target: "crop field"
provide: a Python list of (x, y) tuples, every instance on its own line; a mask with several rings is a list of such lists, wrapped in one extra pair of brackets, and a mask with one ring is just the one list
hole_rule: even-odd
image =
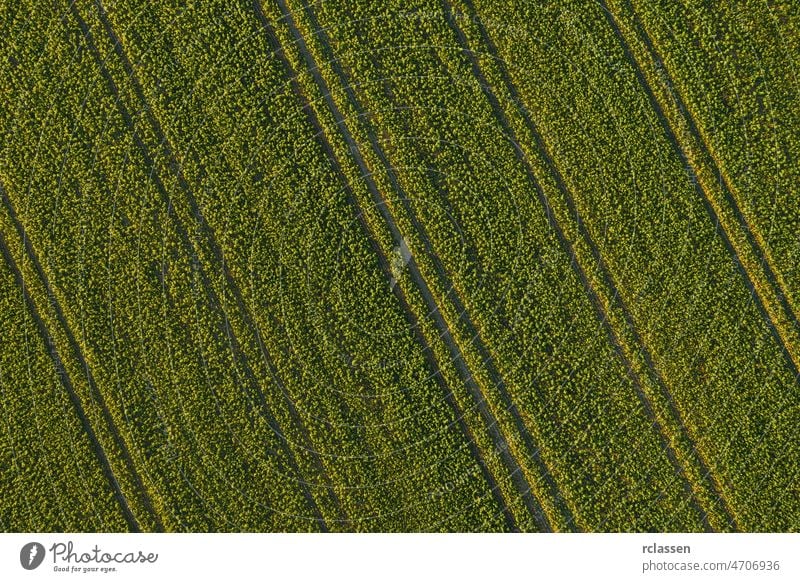
[(202, 0), (3, 0), (0, 27), (0, 531), (101, 531), (790, 532), (800, 531), (800, 7), (796, 1), (538, 0)]

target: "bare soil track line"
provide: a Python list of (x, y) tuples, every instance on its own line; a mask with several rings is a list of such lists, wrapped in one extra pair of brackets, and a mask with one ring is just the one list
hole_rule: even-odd
[[(733, 261), (756, 306), (782, 353), (788, 367), (796, 382), (800, 377), (800, 373), (788, 347), (759, 294), (752, 277), (740, 258), (708, 195), (698, 180), (694, 180), (693, 185), (726, 249)], [(637, 81), (643, 89), (667, 139), (685, 167), (692, 168), (688, 155), (681, 145), (663, 109), (626, 40), (614, 15), (607, 6), (604, 0), (598, 0), (598, 4), (622, 49), (626, 59), (633, 69)], [(670, 86), (670, 91), (674, 98), (696, 140), (705, 148), (696, 127), (680, 97)], [(751, 243), (757, 256), (761, 257), (761, 261), (767, 275), (767, 279), (779, 290), (776, 280), (754, 238)], [(644, 40), (651, 58), (656, 63), (662, 62), (646, 33), (640, 28), (639, 33)], [(790, 313), (796, 328), (797, 323), (782, 291), (775, 292), (788, 315)], [(727, 190), (726, 199), (735, 206), (735, 202), (727, 185), (723, 185), (723, 190)], [(713, 162), (713, 158), (706, 148), (705, 156)], [(711, 168), (722, 178), (719, 168)], [(742, 216), (737, 207), (734, 213), (738, 216)], [(742, 227), (747, 231), (749, 227), (742, 217), (746, 225)]]
[[(631, 6), (634, 29), (646, 48), (652, 62), (660, 65), (668, 90), (700, 151), (719, 180), (720, 189), (724, 198), (764, 273), (766, 279), (787, 319), (795, 330), (800, 330), (800, 325), (796, 313), (788, 301), (787, 294), (780, 284), (764, 250), (760, 245), (749, 223), (742, 213), (726, 176), (722, 171), (699, 130), (693, 116), (678, 91), (674, 89), (674, 84), (664, 62), (638, 16)], [(646, 82), (642, 71), (623, 35), (615, 17), (607, 7), (604, 0), (598, 0), (619, 41), (623, 46), (628, 59), (637, 73), (637, 78), (641, 83)], [(776, 334), (796, 380), (800, 379), (797, 364), (786, 342), (780, 334), (773, 320), (768, 316), (768, 323)], [(711, 199), (702, 187), (695, 182), (695, 188), (705, 199), (707, 208), (711, 207), (712, 218), (721, 230), (725, 230), (711, 204)], [(680, 145), (674, 132), (670, 130), (670, 140), (681, 153), (681, 159), (687, 167), (691, 167), (688, 155)], [(664, 126), (669, 124), (663, 109), (659, 107), (656, 111)], [(753, 294), (757, 292), (752, 280), (748, 274), (749, 285)], [(736, 254), (735, 261), (741, 264)]]
[[(434, 156), (427, 147), (415, 142), (414, 148), (420, 153), (420, 159), (426, 167), (434, 168), (435, 171), (431, 173), (430, 179), (435, 189), (439, 192), (442, 199), (447, 205), (451, 204), (447, 199), (447, 186), (442, 177), (441, 173), (435, 169), (435, 163)], [(374, 68), (380, 72), (383, 85), (387, 95), (393, 96), (396, 92), (392, 85), (391, 76), (372, 55), (367, 55)], [(448, 67), (439, 57), (433, 47), (435, 46), (425, 31), (423, 35), (430, 48), (430, 55), (438, 64), (442, 71), (447, 71)], [(560, 509), (568, 528), (572, 530), (581, 531), (568, 509), (564, 510), (562, 502)], [(541, 401), (545, 401), (535, 383), (531, 387)], [(405, 119), (402, 124), (407, 135), (412, 131)], [(502, 379), (497, 380), (493, 378), (500, 378), (498, 373), (492, 376), (494, 383), (502, 382)], [(575, 463), (580, 462), (573, 455), (572, 451), (567, 451)], [(556, 423), (558, 419), (550, 413), (549, 417), (550, 421)], [(448, 293), (458, 293), (454, 285)], [(534, 446), (529, 442), (525, 442), (529, 449)], [(558, 500), (565, 503), (562, 497)], [(481, 357), (485, 361), (487, 357)], [(359, 37), (362, 42), (365, 40)]]
[[(530, 457), (547, 486), (548, 491), (566, 524), (570, 526), (575, 525), (574, 517), (541, 455), (541, 449), (535, 442), (509, 392), (506, 384), (494, 363), (494, 359), (473, 322), (456, 287), (450, 278), (445, 267), (432, 245), (429, 234), (414, 212), (407, 194), (402, 186), (378, 140), (376, 130), (369, 121), (357, 99), (348, 79), (344, 78), (344, 74), (337, 62), (332, 60), (332, 66), (342, 74), (341, 81), (361, 116), (361, 120), (367, 132), (371, 147), (379, 159), (387, 174), (393, 190), (399, 195), (399, 199), (413, 227), (419, 235), (426, 253), (430, 258), (442, 288), (447, 290), (447, 297), (453, 306), (468, 336), (488, 374), (493, 387), (497, 390), (504, 408), (510, 413), (516, 430), (521, 436)], [(315, 28), (321, 30), (318, 22), (312, 17)], [(331, 51), (328, 40), (323, 40), (323, 44)]]
[[(368, 223), (349, 182), (342, 169), (342, 164), (329, 141), (312, 105), (301, 89), (296, 72), (285, 55), (273, 27), (264, 15), (260, 0), (254, 0), (254, 9), (258, 19), (264, 29), (274, 54), (281, 62), (289, 82), (319, 142), (344, 188), (353, 211), (388, 282), (392, 280), (392, 273), (390, 263)], [(465, 437), (471, 454), (478, 464), (495, 500), (502, 509), (507, 527), (512, 531), (518, 531), (519, 528), (497, 483), (485, 461), (466, 421), (465, 415), (445, 381), (436, 358), (400, 285), (392, 285), (391, 288), (400, 305), (417, 342), (421, 347), (427, 363), (434, 377), (442, 390), (461, 431)], [(342, 122), (343, 118), (330, 97), (330, 92), (315, 66), (308, 67), (313, 73), (327, 103), (343, 132), (347, 131)], [(294, 36), (305, 45), (293, 22), (287, 19)], [(308, 52), (301, 50), (307, 63), (311, 57)], [(351, 135), (348, 144), (354, 152), (351, 144), (355, 143)], [(371, 180), (368, 173), (362, 169), (362, 175)], [(283, 14), (287, 14), (285, 4), (282, 8)]]
[[(700, 517), (705, 529), (711, 530), (706, 513), (701, 507), (690, 480), (669, 441), (664, 427), (658, 420), (652, 404), (643, 387), (641, 379), (624, 350), (620, 337), (613, 328), (600, 298), (579, 262), (573, 245), (567, 238), (557, 220), (547, 197), (537, 180), (530, 164), (519, 146), (519, 141), (507, 118), (497, 97), (481, 71), (475, 52), (470, 50), (466, 37), (453, 16), (449, 2), (443, 0), (447, 19), (451, 24), (460, 44), (472, 64), (475, 75), (479, 79), (501, 125), (514, 144), (517, 157), (524, 166), (530, 182), (535, 185), (537, 196), (558, 239), (568, 255), (595, 309), (597, 316), (618, 356), (624, 364), (639, 399), (657, 431), (660, 442), (676, 472), (683, 482), (684, 488), (693, 507)], [(673, 421), (691, 445), (693, 460), (700, 468), (702, 474), (708, 477), (706, 484), (722, 505), (721, 509), (732, 528), (736, 528), (735, 521), (717, 487), (705, 463), (697, 451), (683, 422), (673, 398), (660, 374), (655, 367), (648, 349), (642, 341), (629, 310), (622, 300), (615, 282), (596, 245), (578, 212), (574, 201), (541, 136), (527, 109), (523, 105), (518, 92), (497, 49), (479, 18), (471, 0), (463, 0), (475, 17), (474, 21), (488, 52), (496, 62), (505, 86), (521, 115), (528, 131), (534, 139), (535, 146), (566, 202), (570, 215), (575, 217), (579, 233), (588, 247), (599, 268), (604, 283), (610, 291), (609, 301), (622, 312), (628, 329), (643, 355), (661, 397), (667, 404)]]
[[(29, 292), (22, 274), (7, 246), (4, 236), (0, 230), (0, 252), (12, 273), (40, 335), (45, 342), (60, 381), (70, 399), (104, 475), (111, 487), (115, 498), (129, 527), (131, 532), (140, 532), (141, 528), (115, 475), (108, 458), (87, 416), (81, 400), (76, 391), (53, 338), (42, 318)], [(3, 203), (11, 216), (26, 252), (44, 286), (51, 305), (55, 310), (59, 323), (65, 332), (74, 355), (86, 372), (93, 397), (101, 409), (103, 418), (126, 463), (140, 494), (143, 505), (153, 514), (153, 518), (160, 524), (158, 516), (153, 509), (144, 487), (132, 462), (126, 446), (119, 434), (102, 397), (95, 385), (89, 369), (79, 350), (70, 330), (67, 326), (60, 307), (43, 275), (38, 261), (11, 204), (4, 187), (0, 185)]]
[[(198, 255), (185, 228), (173, 209), (172, 201), (156, 170), (155, 161), (149, 150), (136, 129), (131, 114), (123, 102), (118, 88), (106, 66), (95, 43), (91, 31), (72, 3), (70, 7), (77, 22), (114, 99), (128, 129), (132, 135), (135, 144), (150, 171), (149, 175), (159, 193), (185, 249), (201, 279), (212, 312), (222, 314), (225, 321), (220, 323), (221, 333), (228, 338), (234, 360), (243, 365), (250, 387), (251, 397), (261, 405), (262, 413), (270, 428), (277, 436), (292, 471), (315, 520), (322, 531), (328, 531), (325, 521), (309, 489), (308, 484), (304, 482), (292, 450), (276, 419), (270, 411), (258, 380), (230, 327), (222, 309), (222, 304), (212, 286), (207, 274), (200, 264)], [(201, 217), (197, 220), (204, 225)], [(164, 141), (161, 133), (160, 140)], [(273, 376), (277, 383), (277, 376)]]
[[(408, 261), (407, 267), (411, 280), (415, 283), (449, 353), (453, 363), (485, 420), (489, 431), (509, 470), (513, 483), (538, 527), (544, 531), (552, 531), (552, 526), (539, 500), (535, 498), (531, 487), (518, 462), (510, 450), (497, 422), (458, 345), (432, 294), (413, 256)], [(321, 91), (351, 152), (352, 156), (365, 180), (375, 205), (398, 245), (403, 238), (389, 207), (373, 178), (355, 140), (346, 125), (346, 121), (333, 100), (332, 94), (302, 36), (296, 26), (293, 17), (284, 0), (276, 0), (301, 54)], [(358, 101), (346, 76), (337, 60), (333, 57), (328, 37), (319, 24), (311, 7), (306, 5), (305, 9), (324, 49), (330, 57), (330, 62), (351, 102), (359, 112), (363, 110)], [(371, 146), (387, 169), (386, 159), (373, 134), (370, 138)], [(407, 197), (393, 178), (392, 173), (388, 171), (392, 184), (402, 199)], [(545, 467), (541, 477), (546, 480), (549, 473)], [(512, 413), (518, 412), (512, 407)], [(541, 460), (537, 455), (534, 460)]]
[(306, 10), (323, 45), (331, 58), (330, 62), (351, 102), (355, 107), (367, 132), (371, 147), (385, 169), (393, 190), (399, 195), (400, 202), (413, 227), (419, 235), (427, 255), (431, 258), (435, 272), (443, 289), (447, 289), (447, 295), (489, 375), (490, 381), (500, 396), (503, 407), (510, 413), (516, 429), (521, 436), (527, 450), (537, 470), (546, 484), (548, 491), (564, 521), (573, 530), (575, 525), (574, 517), (541, 455), (540, 448), (535, 442), (509, 392), (505, 382), (495, 365), (494, 360), (466, 308), (459, 292), (451, 280), (444, 265), (433, 247), (425, 226), (419, 220), (410, 203), (409, 199), (377, 137), (377, 133), (368, 118), (339, 62), (333, 56), (329, 39), (317, 20), (311, 8), (307, 6)]
[[(113, 45), (148, 120), (167, 157), (181, 188), (184, 192), (189, 203), (191, 213), (199, 225), (208, 242), (217, 263), (221, 266), (228, 289), (232, 292), (236, 306), (247, 328), (253, 331), (260, 353), (274, 382), (279, 388), (288, 408), (293, 423), (300, 433), (303, 443), (303, 448), (310, 454), (315, 470), (324, 483), (323, 487), (338, 514), (337, 522), (346, 523), (348, 518), (328, 476), (319, 455), (286, 387), (279, 375), (274, 360), (264, 344), (260, 329), (244, 300), (240, 289), (229, 270), (221, 248), (211, 227), (203, 217), (200, 208), (175, 156), (174, 151), (159, 122), (148, 103), (141, 84), (100, 0), (95, 0), (101, 22)], [(228, 335), (235, 341), (232, 330), (228, 329)], [(259, 389), (260, 398), (266, 407), (263, 394)]]

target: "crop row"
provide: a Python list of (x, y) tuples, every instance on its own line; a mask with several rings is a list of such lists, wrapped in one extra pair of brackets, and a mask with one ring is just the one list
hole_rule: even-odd
[[(527, 421), (522, 431), (532, 431), (539, 439), (565, 438), (541, 449), (543, 457), (561, 462), (554, 481), (567, 483), (577, 493), (563, 495), (573, 506), (586, 501), (598, 483), (630, 498), (629, 487), (614, 486), (626, 478), (618, 463), (580, 462), (569, 444), (577, 440), (558, 433), (571, 421), (580, 441), (595, 440), (597, 451), (587, 443), (585, 455), (602, 454), (599, 423), (608, 422), (609, 435), (618, 433), (637, 405), (623, 389), (609, 401), (592, 393), (596, 371), (580, 368), (587, 341), (597, 343), (590, 350), (607, 350), (603, 358), (615, 361), (574, 272), (549, 233), (542, 209), (532, 204), (532, 188), (515, 159), (513, 146), (493, 129), (494, 118), (474, 80), (453, 86), (453, 78), (428, 52), (453, 34), (440, 14), (438, 23), (425, 12), (395, 12), (373, 20), (365, 10), (347, 15), (326, 4), (318, 26), (310, 25), (304, 30), (310, 46), (317, 30), (325, 30), (332, 39), (333, 50), (326, 56), (324, 43), (319, 43), (321, 70), (336, 79), (326, 62), (334, 53), (347, 71), (363, 106), (359, 108), (345, 91), (333, 91), (359, 136), (365, 158), (371, 158), (370, 173), (386, 193), (387, 205), (393, 207), (426, 280), (438, 285), (439, 306), (456, 334), (471, 370), (481, 379), (486, 396), (493, 404), (507, 435), (518, 435), (509, 405), (501, 399), (498, 378), (504, 378)], [(685, 502), (677, 479), (662, 465), (661, 490), (639, 485), (639, 494), (657, 496), (664, 502), (663, 522), (691, 518), (678, 516), (681, 511), (692, 511)], [(526, 351), (543, 344), (514, 337), (527, 324), (566, 338), (555, 355), (543, 353), (539, 362)], [(615, 504), (605, 495), (596, 495), (590, 500), (603, 508), (582, 508), (590, 527), (619, 518), (624, 503)], [(531, 448), (520, 435), (511, 439), (533, 482), (540, 478), (540, 491), (548, 490), (533, 461)], [(432, 255), (431, 247), (455, 273), (449, 276), (456, 282), (451, 289)], [(465, 321), (472, 314), (491, 352), (491, 363), (480, 348), (474, 326)], [(531, 261), (537, 252), (558, 265), (551, 279), (543, 274), (541, 261)], [(615, 424), (611, 415), (598, 418), (590, 413), (599, 409), (606, 415), (616, 406), (628, 407)], [(637, 462), (625, 467), (633, 474), (653, 471), (652, 462)], [(471, 77), (468, 63), (450, 54), (445, 61), (457, 63), (464, 78)], [(531, 315), (515, 301), (536, 299), (538, 313)], [(419, 159), (419, 153), (429, 148), (437, 150), (437, 161)], [(602, 385), (626, 384), (625, 371), (615, 368), (616, 379)], [(559, 499), (544, 497), (552, 515), (557, 515)], [(377, 124), (385, 133), (378, 148), (372, 145)], [(555, 293), (572, 296), (549, 304), (541, 299)], [(358, 38), (358, 29), (375, 32), (366, 42)], [(665, 502), (663, 489), (671, 489), (679, 497)], [(641, 440), (641, 426), (632, 423), (623, 430), (632, 430)], [(542, 285), (525, 293), (531, 279)], [(375, 70), (378, 59), (392, 64)], [(423, 26), (434, 29), (426, 33), (441, 38), (424, 37)], [(388, 175), (381, 150), (392, 166)], [(576, 527), (575, 523), (554, 522), (560, 527)], [(566, 328), (563, 336), (553, 329), (557, 324)], [(579, 475), (578, 470), (591, 467), (589, 476)], [(605, 470), (604, 480), (590, 472)], [(402, 190), (412, 203), (404, 203)], [(402, 184), (400, 193), (393, 179)], [(567, 319), (564, 313), (579, 314)], [(453, 248), (458, 240), (463, 249)], [(492, 375), (491, 366), (501, 371)]]
[[(214, 5), (186, 13), (140, 6), (108, 7), (107, 23), (98, 4), (78, 7), (65, 24), (65, 37), (79, 33), (78, 65), (49, 51), (66, 87), (73, 78), (88, 79), (89, 95), (68, 95), (71, 103), (52, 113), (54, 121), (44, 129), (49, 144), (69, 142), (69, 120), (79, 120), (84, 140), (63, 157), (69, 165), (62, 185), (54, 169), (63, 159), (49, 153), (31, 173), (40, 182), (25, 201), (24, 219), (34, 245), (45, 249), (71, 327), (80, 320), (83, 348), (113, 414), (126, 429), (135, 458), (168, 529), (293, 529), (309, 527), (313, 513), (296, 481), (303, 479), (328, 528), (427, 528), (442, 516), (455, 515), (440, 527), (466, 529), (502, 527), (502, 516), (436, 381), (377, 268), (364, 236), (352, 229), (353, 215), (294, 95), (288, 92), (278, 61), (267, 58), (269, 45), (254, 12)], [(9, 192), (19, 200), (28, 173), (9, 171)], [(236, 35), (232, 50), (217, 43), (225, 28)], [(352, 272), (338, 273), (338, 256), (352, 256)], [(55, 199), (60, 204), (56, 215), (44, 203)], [(58, 249), (49, 233), (60, 228)], [(381, 325), (365, 336), (362, 325)], [(192, 100), (171, 100), (173, 95), (192, 95)], [(114, 46), (112, 29), (125, 53)], [(180, 39), (180, 58), (171, 52)], [(136, 78), (125, 68), (128, 57)], [(213, 30), (198, 23), (217, 23)]]
[(46, 344), (37, 320), (38, 312), (31, 312), (29, 291), (22, 284), (22, 274), (4, 238), (0, 237), (2, 255), (0, 289), (2, 300), (0, 331), (4, 339), (0, 348), (0, 392), (3, 422), (0, 434), (0, 467), (3, 477), (0, 481), (0, 526), (5, 531), (59, 530), (66, 531), (90, 527), (100, 530), (124, 530), (130, 527), (113, 492), (113, 487), (96, 456), (91, 439), (65, 389), (69, 379), (51, 345)]
[[(789, 462), (791, 411), (796, 405), (795, 383), (779, 343), (751, 295), (737, 256), (733, 256), (696, 185), (697, 176), (674, 149), (663, 122), (632, 62), (602, 7), (576, 3), (537, 10), (536, 17), (521, 21), (521, 14), (513, 14), (505, 28), (517, 31), (515, 35), (497, 35), (497, 49), (519, 91), (520, 107), (527, 105), (564, 176), (579, 211), (611, 273), (656, 371), (662, 376), (694, 447), (708, 466), (719, 491), (741, 528), (790, 527), (796, 520), (787, 491), (795, 470)], [(499, 13), (483, 2), (474, 5), (483, 20), (494, 23)]]

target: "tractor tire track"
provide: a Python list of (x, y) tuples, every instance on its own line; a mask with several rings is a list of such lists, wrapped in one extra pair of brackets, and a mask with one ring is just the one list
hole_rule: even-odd
[(447, 270), (433, 247), (427, 230), (417, 217), (406, 193), (393, 169), (391, 162), (381, 147), (375, 130), (368, 118), (340, 64), (333, 57), (330, 41), (310, 7), (305, 8), (322, 44), (331, 57), (330, 62), (350, 100), (359, 114), (360, 119), (366, 129), (371, 148), (376, 154), (386, 172), (393, 190), (399, 195), (400, 202), (414, 229), (419, 235), (425, 251), (430, 258), (441, 287), (447, 291), (446, 295), (449, 299), (487, 372), (492, 385), (498, 392), (502, 405), (510, 414), (515, 428), (520, 435), (534, 465), (541, 476), (563, 520), (571, 529), (575, 529), (575, 518), (573, 513), (541, 455), (541, 449), (535, 442), (522, 417), (516, 404), (511, 396), (504, 379), (494, 364), (494, 359), (469, 315), (461, 295), (449, 276)]
[[(668, 90), (693, 139), (697, 144), (701, 154), (707, 161), (713, 174), (717, 176), (723, 197), (764, 273), (766, 279), (782, 310), (784, 315), (796, 331), (800, 330), (800, 323), (792, 306), (752, 228), (740, 209), (728, 180), (699, 130), (693, 116), (678, 91), (674, 89), (674, 84), (659, 53), (636, 13), (631, 5), (630, 10), (633, 17), (633, 27), (644, 45), (652, 62), (656, 64), (663, 75)], [(643, 72), (624, 38), (616, 18), (606, 5), (605, 0), (598, 0), (619, 42), (623, 45), (626, 57), (637, 73), (637, 78), (640, 83), (646, 82)], [(780, 333), (772, 317), (767, 314), (767, 323), (773, 330), (796, 380), (800, 379), (797, 363), (788, 343)], [(695, 181), (695, 190), (703, 196), (715, 224), (718, 224), (721, 231), (725, 228), (722, 224), (707, 192)], [(693, 167), (687, 153), (680, 144), (675, 133), (670, 127), (670, 140), (675, 148), (680, 151), (681, 159), (687, 168)], [(669, 121), (659, 103), (656, 113), (663, 123), (669, 126)], [(752, 293), (756, 295), (757, 289), (748, 272), (746, 281)], [(737, 264), (742, 264), (731, 243), (731, 251)], [(760, 303), (766, 308), (765, 302), (759, 298)], [(726, 232), (724, 236), (730, 240)]]
[(173, 220), (174, 227), (184, 247), (185, 251), (192, 261), (193, 267), (200, 277), (202, 286), (205, 290), (211, 313), (222, 313), (224, 320), (220, 325), (220, 331), (228, 340), (234, 360), (242, 365), (250, 387), (251, 397), (261, 405), (262, 413), (270, 428), (278, 438), (291, 470), (296, 476), (295, 480), (298, 484), (315, 520), (322, 531), (328, 531), (325, 521), (310, 492), (308, 484), (304, 481), (288, 441), (277, 420), (270, 411), (263, 392), (256, 376), (232, 331), (222, 308), (222, 304), (213, 288), (206, 272), (200, 264), (197, 253), (187, 231), (174, 211), (172, 201), (156, 169), (155, 160), (136, 128), (131, 114), (123, 102), (120, 92), (100, 54), (91, 31), (72, 3), (70, 6), (73, 16), (82, 32), (88, 46), (113, 97), (126, 126), (131, 134), (135, 145), (149, 170), (148, 174), (168, 211), (167, 213)]
[[(415, 141), (414, 148), (420, 155), (420, 160), (425, 167), (434, 169), (430, 177), (431, 182), (448, 208), (451, 206), (447, 193), (448, 187), (442, 177), (443, 173), (435, 169), (435, 157), (428, 148)], [(394, 97), (396, 91), (391, 78), (391, 73), (386, 70), (373, 55), (367, 55), (372, 65), (379, 73), (386, 93), (398, 111), (406, 106), (397, 105)], [(448, 71), (447, 65), (442, 61), (434, 48), (435, 44), (429, 37), (427, 32), (423, 30), (422, 35), (429, 49), (429, 55), (437, 64), (442, 71)], [(562, 509), (561, 514), (569, 529), (579, 532), (583, 531), (574, 519), (574, 512)], [(544, 403), (545, 399), (535, 382), (531, 387), (536, 397)], [(412, 135), (413, 132), (407, 120), (402, 120), (402, 124), (405, 135)], [(573, 450), (564, 452), (571, 457), (573, 462), (577, 464), (581, 461), (573, 455)], [(553, 415), (549, 413), (548, 418), (551, 423), (558, 424), (558, 419)], [(448, 294), (458, 293), (454, 285), (449, 289)], [(529, 442), (525, 442), (529, 449), (534, 446)], [(567, 502), (561, 496), (562, 506)], [(358, 35), (360, 43), (366, 41)], [(499, 378), (499, 374), (494, 374), (492, 378)], [(460, 299), (460, 295), (456, 295), (456, 299)], [(483, 361), (487, 361), (484, 356)]]
[[(452, 361), (486, 423), (491, 437), (510, 473), (512, 481), (539, 529), (543, 531), (552, 531), (552, 526), (539, 501), (534, 496), (531, 488), (518, 462), (511, 452), (505, 438), (499, 429), (497, 421), (465, 361), (458, 345), (441, 313), (412, 255), (406, 266), (411, 278), (415, 283), (449, 353)], [(284, 0), (276, 0), (283, 18), (307, 67), (326, 102), (370, 191), (374, 203), (391, 233), (394, 240), (400, 242), (403, 238), (390, 211), (367, 166), (355, 140), (346, 125), (344, 117), (333, 100), (330, 90), (294, 21), (292, 14)], [(336, 61), (331, 61), (345, 88), (353, 100), (352, 91)], [(316, 29), (320, 28), (310, 8), (306, 7)], [(321, 41), (329, 53), (330, 46), (323, 31)]]
[[(308, 430), (303, 422), (285, 385), (280, 376), (276, 365), (263, 340), (261, 331), (245, 301), (238, 285), (227, 266), (222, 249), (217, 240), (212, 228), (204, 218), (191, 188), (183, 173), (168, 139), (145, 96), (143, 88), (100, 0), (95, 0), (96, 5), (101, 22), (125, 71), (144, 112), (177, 180), (189, 203), (190, 211), (206, 238), (215, 260), (222, 270), (227, 287), (232, 293), (237, 310), (247, 328), (252, 330), (261, 356), (272, 379), (279, 388), (289, 410), (290, 418), (303, 439), (303, 449), (310, 454), (314, 468), (323, 481), (323, 487), (338, 515), (336, 521), (343, 523), (348, 522), (348, 518), (330, 480), (319, 455), (314, 446)], [(228, 335), (233, 336), (232, 329)], [(260, 398), (264, 398), (262, 392)]]
[[(445, 14), (456, 35), (459, 45), (472, 64), (473, 70), (491, 104), (497, 120), (512, 142), (519, 161), (524, 167), (529, 180), (535, 187), (539, 201), (543, 208), (549, 222), (578, 275), (614, 350), (626, 369), (630, 380), (647, 416), (652, 422), (661, 444), (677, 476), (681, 479), (688, 498), (706, 530), (712, 531), (706, 512), (702, 508), (689, 478), (668, 438), (666, 429), (658, 419), (651, 401), (643, 387), (642, 379), (623, 348), (621, 337), (614, 329), (598, 292), (591, 283), (579, 261), (573, 244), (569, 241), (555, 216), (551, 205), (521, 147), (518, 139), (498, 99), (481, 70), (475, 52), (469, 49), (469, 44), (455, 17), (448, 1), (443, 0)], [(497, 49), (479, 18), (471, 0), (463, 1), (475, 16), (474, 21), (488, 52), (497, 64), (502, 79), (506, 89), (519, 110), (527, 130), (533, 138), (536, 149), (554, 180), (567, 205), (570, 215), (574, 217), (583, 242), (587, 245), (600, 270), (603, 282), (610, 291), (609, 303), (621, 311), (627, 327), (639, 347), (659, 392), (661, 399), (666, 402), (673, 421), (690, 444), (694, 460), (703, 475), (710, 476), (710, 472), (694, 446), (672, 396), (655, 366), (647, 348), (642, 341), (629, 310), (623, 302), (615, 282), (596, 245), (577, 210), (574, 201), (541, 136), (527, 109), (523, 106), (517, 90)], [(706, 483), (715, 498), (721, 500), (726, 520), (735, 528), (735, 521), (712, 479)]]
[[(81, 399), (78, 395), (55, 342), (29, 292), (23, 276), (8, 247), (2, 231), (0, 231), (0, 252), (11, 271), (41, 337), (44, 341), (60, 381), (68, 395), (104, 475), (112, 489), (114, 497), (120, 507), (124, 518), (132, 532), (140, 532), (141, 528), (117, 479), (110, 462), (87, 416)], [(67, 326), (63, 313), (42, 271), (39, 263), (11, 204), (4, 187), (0, 184), (0, 195), (24, 246), (27, 257), (31, 262), (43, 286), (50, 303), (56, 314), (57, 321), (67, 336), (73, 355), (85, 371), (93, 398), (97, 403), (114, 442), (117, 446), (140, 494), (142, 504), (152, 515), (157, 525), (163, 530), (160, 520), (153, 508), (146, 491), (137, 473), (125, 444), (119, 434), (102, 397), (97, 389), (90, 371), (80, 352), (74, 337)]]
[[(315, 448), (307, 428), (303, 422), (285, 385), (278, 373), (278, 369), (262, 338), (261, 331), (243, 298), (240, 288), (230, 272), (221, 247), (218, 242), (212, 228), (204, 218), (191, 188), (183, 173), (168, 139), (146, 98), (141, 84), (100, 0), (95, 1), (101, 22), (127, 75), (130, 82), (157, 139), (189, 204), (191, 214), (196, 221), (205, 237), (217, 264), (221, 267), (227, 287), (232, 293), (236, 307), (246, 327), (253, 331), (258, 348), (271, 378), (279, 388), (288, 408), (291, 419), (303, 439), (303, 449), (310, 454), (315, 470), (324, 482), (323, 486), (338, 514), (337, 521), (344, 523), (348, 521), (346, 514)], [(228, 334), (233, 340), (233, 330), (227, 329)], [(260, 399), (265, 398), (261, 392)]]
[[(390, 262), (368, 223), (350, 183), (342, 169), (343, 165), (335, 152), (311, 103), (302, 90), (298, 81), (298, 76), (285, 54), (272, 25), (264, 14), (260, 0), (254, 0), (254, 9), (269, 41), (275, 57), (280, 60), (292, 89), (317, 137), (347, 195), (347, 199), (353, 210), (354, 218), (358, 221), (387, 281), (393, 280)], [(440, 386), (461, 432), (465, 436), (470, 453), (479, 465), (483, 479), (487, 482), (496, 501), (502, 509), (507, 527), (512, 531), (520, 531), (518, 526), (499, 487), (486, 462), (467, 423), (465, 414), (458, 403), (453, 392), (447, 385), (435, 355), (400, 285), (392, 285), (391, 288), (401, 307), (405, 318), (413, 332), (416, 341), (421, 347), (432, 376)], [(313, 65), (308, 68), (313, 72), (327, 103), (343, 132), (347, 131), (342, 122), (343, 118), (332, 101), (327, 86)], [(352, 151), (358, 151), (352, 138), (347, 142)], [(291, 21), (294, 38), (302, 38)], [(362, 169), (362, 175), (370, 181), (369, 174)], [(309, 54), (302, 51), (306, 59), (310, 58)], [(285, 4), (281, 10), (286, 15)]]
[[(707, 193), (698, 180), (692, 180), (694, 188), (742, 279), (756, 306), (781, 352), (789, 369), (796, 381), (800, 378), (800, 372), (784, 339), (758, 291), (750, 272), (746, 268)], [(618, 22), (604, 0), (597, 0), (603, 14), (621, 47), (625, 57), (632, 68), (638, 83), (643, 89), (668, 141), (686, 168), (693, 168), (687, 153), (681, 145), (663, 109), (624, 36)], [(752, 238), (751, 245), (765, 270), (766, 275), (786, 313), (797, 328), (798, 324), (783, 292), (756, 241)], [(695, 124), (679, 95), (673, 90), (671, 80), (669, 89), (695, 140), (699, 142), (707, 158), (714, 161), (700, 137)], [(711, 169), (721, 178), (726, 199), (735, 207), (734, 214), (746, 224), (742, 227), (748, 239), (752, 236), (752, 231), (748, 236), (749, 227), (738, 209), (728, 186), (717, 166)], [(638, 24), (637, 27), (650, 56), (654, 63), (662, 62), (647, 34)]]

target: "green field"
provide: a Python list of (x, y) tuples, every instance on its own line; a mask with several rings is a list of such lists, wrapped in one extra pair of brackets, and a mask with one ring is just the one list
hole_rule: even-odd
[(800, 531), (800, 4), (790, 0), (747, 0), (739, 3), (595, 0), (296, 1), (5, 0), (0, 40), (0, 531), (718, 531)]

